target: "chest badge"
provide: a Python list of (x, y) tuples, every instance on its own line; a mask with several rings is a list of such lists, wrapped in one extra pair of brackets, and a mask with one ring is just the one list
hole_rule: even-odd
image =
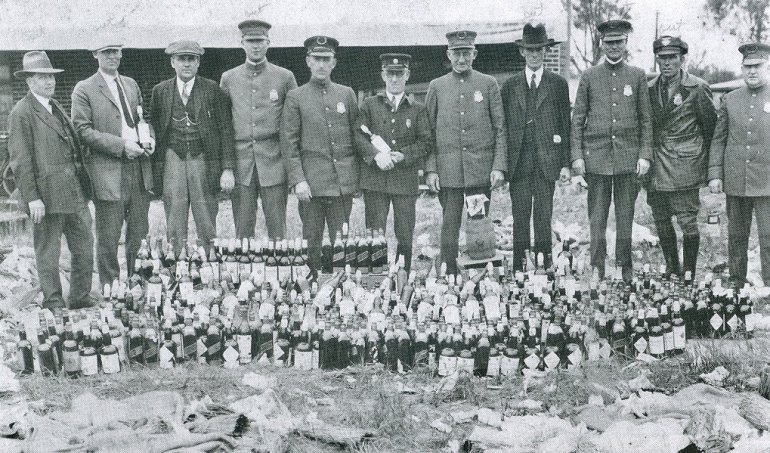
[(676, 93), (673, 99), (673, 104), (677, 106), (679, 106), (683, 104), (683, 99), (681, 93)]
[(479, 103), (483, 101), (484, 98), (483, 97), (482, 93), (479, 91), (475, 91), (474, 94), (474, 101)]
[(276, 89), (272, 89), (269, 94), (269, 99), (273, 102), (278, 101), (279, 99), (278, 93)]
[(631, 86), (629, 85), (625, 85), (624, 88), (623, 94), (628, 97), (632, 96), (633, 92)]
[(337, 105), (337, 112), (341, 114), (347, 113), (346, 112), (346, 108), (343, 102), (338, 102)]
[(766, 102), (763, 107), (763, 111), (766, 113), (770, 113), (770, 102)]
[(405, 122), (405, 124), (407, 128), (411, 128), (411, 119), (409, 118), (407, 118)]

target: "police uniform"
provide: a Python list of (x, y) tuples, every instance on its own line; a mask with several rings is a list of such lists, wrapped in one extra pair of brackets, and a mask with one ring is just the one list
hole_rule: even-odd
[[(248, 60), (243, 64), (227, 71), (222, 74), (220, 85), (231, 101), (236, 153), (235, 176), (236, 185), (232, 194), (233, 211), (237, 237), (254, 237), (258, 199), (261, 198), (268, 236), (272, 238), (285, 238), (286, 205), (288, 192), (286, 174), (280, 152), (279, 128), (285, 99), (288, 92), (298, 86), (292, 71), (270, 63), (266, 59), (256, 63)], [(258, 20), (242, 21), (238, 26), (244, 40), (268, 40), (269, 23)]]
[[(723, 97), (710, 150), (708, 176), (710, 181), (716, 179), (722, 180), (727, 203), (728, 231), (728, 262), (731, 279), (745, 280), (747, 272), (747, 251), (753, 211), (756, 218), (763, 280), (765, 285), (770, 284), (770, 152), (770, 88), (765, 84), (756, 88), (745, 86), (728, 93)], [(770, 54), (770, 46), (763, 44), (745, 44), (738, 49), (743, 55), (743, 66), (766, 63)]]
[[(668, 272), (679, 274), (689, 271), (694, 275), (700, 240), (697, 219), (700, 206), (699, 188), (705, 185), (709, 150), (716, 120), (716, 114), (708, 84), (704, 81), (680, 69), (680, 75), (668, 80), (661, 75), (654, 78), (647, 84), (653, 114), (654, 154), (647, 191), (647, 201), (651, 208)], [(653, 49), (656, 55), (685, 55), (688, 51), (688, 44), (677, 37), (663, 36), (653, 42)], [(676, 235), (671, 217), (675, 215), (683, 233), (683, 266), (680, 267)]]
[[(469, 195), (484, 194), (490, 197), (490, 174), (493, 170), (505, 172), (507, 168), (503, 107), (499, 86), (493, 77), (471, 69), (463, 73), (453, 71), (430, 82), (426, 96), (426, 108), (435, 146), (426, 160), (426, 172), (438, 173), (440, 189), (438, 196), (443, 212), (441, 235), (441, 260), (447, 264), (447, 273), (457, 274), (458, 241), (464, 205), (464, 196)], [(449, 49), (474, 49), (476, 33), (471, 31), (457, 31), (446, 34)]]
[[(430, 138), (430, 132), (424, 105), (412, 99), (404, 93), (397, 97), (386, 91), (367, 98), (362, 102), (360, 120), (372, 133), (381, 137), (393, 151), (401, 152), (404, 156), (404, 160), (395, 164), (391, 170), (382, 170), (377, 167), (373, 156), (367, 154), (361, 165), (360, 185), (364, 195), (366, 228), (385, 230), (388, 212), (393, 204), (395, 236), (398, 242), (397, 256), (404, 256), (406, 271), (410, 269), (412, 254), (412, 240), (415, 224), (415, 205), (418, 194), (418, 171), (424, 164), (424, 159), (427, 154)], [(380, 56), (382, 70), (387, 71), (408, 71), (411, 56), (404, 54), (384, 54)]]
[[(606, 228), (610, 204), (614, 200), (616, 221), (616, 240), (615, 263), (623, 268), (623, 278), (630, 281), (632, 273), (631, 239), (635, 200), (638, 194), (638, 182), (635, 173), (638, 159), (652, 160), (652, 134), (651, 111), (645, 71), (622, 62), (612, 62), (606, 60), (582, 73), (577, 92), (572, 119), (571, 157), (573, 162), (583, 158), (588, 188), (587, 200), (590, 226), (590, 245), (591, 263), (598, 277), (603, 279), (606, 254)], [(600, 24), (598, 28), (604, 41), (625, 39), (632, 26), (626, 21), (611, 20)]]
[[(373, 154), (373, 148), (363, 135), (355, 132), (359, 119), (359, 109), (353, 89), (330, 81), (324, 82), (312, 78), (309, 82), (289, 92), (286, 97), (281, 126), (281, 148), (290, 187), (306, 181), (313, 195), (309, 201), (299, 201), (299, 213), (303, 223), (303, 237), (308, 240), (310, 268), (316, 270), (320, 268), (320, 248), (325, 225), (332, 239), (349, 217), (352, 206), (352, 196), (358, 190), (359, 154)], [(315, 36), (304, 41), (308, 55), (335, 56), (338, 43), (333, 37)]]

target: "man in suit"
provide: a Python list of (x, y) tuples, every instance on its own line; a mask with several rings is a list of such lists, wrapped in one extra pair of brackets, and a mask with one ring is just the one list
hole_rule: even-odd
[(514, 220), (513, 243), (513, 269), (521, 269), (525, 250), (531, 249), (530, 217), (534, 225), (534, 251), (549, 259), (551, 249), (551, 226), (555, 180), (569, 181), (570, 100), (567, 82), (564, 78), (543, 68), (546, 49), (558, 42), (548, 38), (543, 24), (533, 26), (529, 23), (524, 26), (522, 39), (515, 41), (526, 62), (526, 68), (513, 76), (503, 84), (501, 91), (507, 136), (509, 186)]
[(26, 81), (30, 91), (14, 107), (9, 116), (9, 143), (10, 165), (15, 176), (22, 208), (33, 220), (33, 239), (39, 280), (43, 295), (43, 308), (64, 307), (59, 271), (61, 236), (65, 235), (72, 256), (69, 302), (69, 308), (89, 307), (93, 265), (93, 239), (91, 229), (92, 219), (87, 203), (91, 193), (91, 184), (85, 169), (83, 152), (74, 126), (58, 102), (52, 99), (56, 85), (55, 74), (63, 71), (53, 68), (46, 52), (32, 51), (23, 56), (23, 69), (14, 73), (15, 78)]
[(233, 140), (231, 114), (227, 98), (215, 82), (197, 75), (203, 49), (196, 41), (182, 40), (171, 43), (166, 50), (177, 77), (158, 83), (153, 89), (150, 105), (151, 121), (157, 137), (158, 149), (154, 156), (155, 187), (162, 187), (167, 223), (167, 238), (175, 240), (174, 246), (178, 251), (188, 236), (188, 219), (190, 207), (195, 221), (197, 236), (207, 250), (216, 235), (217, 195), (219, 191), (230, 192), (233, 188)]
[(280, 152), (279, 126), (285, 99), (288, 92), (298, 86), (291, 71), (268, 62), (266, 54), (270, 43), (268, 33), (271, 27), (269, 23), (259, 20), (245, 20), (238, 25), (242, 36), (241, 44), (246, 54), (246, 61), (241, 65), (222, 73), (220, 86), (231, 99), (233, 123), (235, 131), (235, 187), (232, 197), (236, 237), (254, 237), (255, 230), (257, 201), (261, 197), (268, 235), (272, 239), (285, 238), (286, 207), (288, 190), (285, 170)]
[(404, 256), (405, 271), (411, 270), (412, 242), (416, 219), (415, 206), (418, 194), (418, 170), (422, 166), (429, 147), (430, 134), (424, 105), (407, 96), (404, 90), (410, 75), (409, 68), (411, 56), (407, 54), (389, 53), (380, 55), (381, 77), (385, 83), (385, 91), (365, 99), (362, 103), (360, 121), (374, 134), (382, 138), (386, 146), (374, 155), (366, 154), (361, 165), (360, 187), (364, 192), (366, 228), (385, 231), (388, 212), (393, 204), (395, 236), (398, 242), (396, 256)]
[(101, 284), (110, 284), (121, 275), (117, 254), (123, 223), (127, 223), (125, 242), (125, 255), (129, 275), (141, 243), (148, 231), (148, 210), (152, 195), (153, 183), (150, 155), (154, 150), (154, 138), (150, 137), (149, 142), (140, 144), (136, 126), (140, 118), (137, 108), (142, 105), (142, 96), (138, 85), (132, 78), (120, 75), (118, 69), (122, 55), (122, 44), (108, 44), (92, 49), (92, 55), (99, 63), (99, 69), (94, 75), (76, 84), (72, 94), (72, 119), (83, 143), (90, 150), (86, 163), (93, 182), (96, 230), (97, 265)]
[[(716, 120), (716, 114), (708, 83), (681, 69), (688, 51), (688, 44), (678, 37), (663, 36), (653, 41), (653, 48), (661, 73), (647, 84), (653, 114), (654, 156), (651, 171), (651, 179), (647, 185), (647, 201), (651, 208), (665, 261), (667, 273), (694, 276), (697, 260), (700, 239), (697, 218), (700, 207), (699, 188), (705, 185), (709, 150)], [(676, 217), (683, 234), (683, 261), (680, 265), (676, 235), (671, 216)]]
[(630, 282), (633, 274), (631, 247), (631, 239), (635, 202), (638, 192), (638, 177), (644, 176), (649, 170), (652, 157), (652, 130), (651, 109), (644, 70), (629, 65), (624, 61), (628, 34), (632, 29), (631, 24), (623, 20), (610, 20), (599, 25), (598, 30), (602, 37), (602, 49), (605, 54), (604, 61), (582, 73), (578, 89), (572, 119), (571, 157), (573, 170), (579, 175), (585, 174), (588, 190), (587, 200), (590, 225), (590, 250), (593, 269), (592, 281), (604, 279), (606, 251), (606, 229), (610, 203), (614, 200), (616, 221), (616, 240), (615, 263), (621, 270), (623, 280)]
[(332, 82), (330, 76), (336, 64), (337, 39), (325, 36), (314, 36), (305, 40), (306, 61), (311, 73), (311, 81), (287, 93), (281, 124), (281, 150), (287, 171), (289, 183), (294, 189), (299, 201), (299, 212), (303, 225), (303, 237), (308, 240), (309, 266), (313, 274), (320, 268), (321, 244), (325, 225), (332, 240), (337, 231), (341, 231), (342, 224), (348, 221), (352, 206), (352, 197), (358, 188), (359, 154), (374, 154), (374, 148), (361, 133), (356, 132), (359, 121), (359, 110), (355, 93), (352, 88)]
[[(448, 274), (457, 274), (458, 241), (464, 206), (465, 196), (484, 194), (489, 198), (492, 190), (504, 183), (504, 172), (507, 168), (503, 109), (499, 86), (493, 77), (474, 70), (472, 64), (477, 55), (475, 44), (476, 33), (472, 31), (456, 31), (447, 33), (448, 45), (447, 55), (453, 68), (451, 72), (430, 82), (426, 97), (426, 105), (434, 147), (426, 160), (426, 183), (431, 190), (437, 192), (443, 212), (441, 235), (441, 260), (446, 263)], [(489, 212), (488, 201), (485, 212)]]
[(725, 192), (728, 222), (728, 262), (731, 279), (740, 284), (746, 281), (747, 269), (747, 250), (753, 212), (756, 219), (760, 250), (761, 276), (765, 285), (770, 285), (770, 152), (770, 89), (767, 84), (770, 79), (770, 46), (762, 43), (740, 45), (739, 50), (743, 55), (742, 72), (746, 85), (727, 94), (723, 97), (710, 150), (708, 174), (710, 191), (714, 193)]

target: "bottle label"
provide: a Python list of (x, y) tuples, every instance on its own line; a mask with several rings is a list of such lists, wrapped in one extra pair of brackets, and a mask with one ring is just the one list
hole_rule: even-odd
[(544, 361), (548, 371), (552, 371), (557, 369), (559, 365), (560, 361), (559, 356), (553, 351), (546, 355)]
[(501, 356), (490, 356), (489, 359), (487, 369), (487, 377), (496, 377), (500, 375), (501, 371)]
[(198, 351), (198, 346), (196, 341), (189, 341), (188, 339), (188, 341), (184, 348), (184, 358), (188, 360), (192, 360), (195, 358)]
[(310, 268), (306, 265), (299, 265), (297, 266), (292, 266), (292, 280), (296, 282), (302, 280), (306, 278), (310, 272)]
[(158, 350), (158, 345), (152, 342), (145, 342), (145, 347), (144, 352), (145, 360), (147, 361), (152, 359), (157, 360)]
[(237, 343), (239, 354), (239, 360), (241, 364), (247, 364), (252, 361), (251, 340), (251, 335), (245, 334), (238, 334), (237, 337)]
[(665, 348), (663, 335), (654, 335), (649, 337), (649, 353), (653, 355), (660, 355), (665, 352)]
[(436, 353), (429, 350), (428, 355), (428, 366), (429, 370), (434, 371), (436, 371), (437, 367), (436, 360)]
[(277, 342), (273, 346), (273, 364), (278, 367), (284, 367), (288, 358), (288, 350), (286, 349)]
[(295, 361), (294, 363), (295, 367), (301, 370), (311, 370), (313, 367), (313, 352), (309, 351), (296, 351), (295, 356)]
[(758, 315), (754, 313), (750, 313), (745, 315), (745, 326), (746, 332), (753, 332), (755, 328), (758, 316)]
[(455, 372), (457, 367), (457, 358), (452, 356), (445, 356), (443, 355), (439, 357), (438, 374), (440, 376), (447, 376)]
[(723, 324), (723, 322), (722, 318), (719, 314), (715, 313), (710, 319), (710, 324), (715, 331), (719, 329)]
[(214, 279), (214, 275), (211, 264), (205, 265), (201, 267), (199, 271), (201, 280), (201, 282), (204, 286), (208, 286), (208, 284)]
[(230, 345), (230, 346), (226, 347), (223, 353), (224, 364), (223, 366), (230, 369), (239, 367), (239, 354), (238, 350)]
[(427, 349), (423, 349), (423, 350), (416, 351), (414, 357), (414, 364), (417, 365), (425, 365), (428, 359), (428, 353)]
[(609, 359), (612, 354), (612, 348), (608, 341), (600, 341), (599, 352), (599, 357), (602, 359)]
[(292, 269), (290, 265), (283, 265), (278, 267), (278, 276), (279, 282), (287, 281), (291, 280), (292, 276)]
[(159, 367), (163, 369), (168, 369), (174, 367), (174, 355), (171, 350), (164, 346), (159, 349)]
[(160, 306), (163, 286), (162, 283), (148, 283), (145, 298), (148, 302), (153, 300), (153, 305), (150, 305), (154, 308)]
[(459, 358), (458, 359), (458, 369), (461, 371), (466, 371), (471, 374), (473, 373), (474, 369), (474, 361), (473, 357), (467, 358), (461, 357)]
[(266, 269), (264, 261), (260, 262), (256, 262), (252, 263), (251, 267), (252, 277), (255, 281), (264, 281), (265, 277), (265, 271)]
[(240, 278), (238, 272), (238, 262), (227, 261), (223, 264), (225, 265), (225, 270), (231, 275), (233, 283), (238, 283), (240, 282)]
[(674, 349), (674, 334), (673, 330), (670, 332), (665, 332), (663, 336), (664, 346), (664, 348), (666, 352), (670, 351)]
[(647, 341), (644, 337), (641, 337), (634, 343), (634, 347), (638, 353), (644, 353), (647, 349), (648, 342)]
[(531, 370), (535, 370), (539, 365), (540, 363), (540, 357), (536, 354), (531, 354), (524, 359), (524, 363), (527, 368)]
[(176, 358), (181, 360), (184, 359), (184, 355), (185, 351), (182, 346), (183, 342), (183, 336), (181, 330), (172, 334), (172, 340), (176, 346)]
[(87, 376), (96, 375), (98, 372), (98, 362), (97, 357), (94, 353), (93, 355), (85, 355), (81, 356), (81, 371), (83, 376)]
[(568, 359), (569, 361), (567, 367), (568, 370), (574, 369), (580, 367), (582, 363), (583, 356), (582, 352), (579, 348), (569, 354)]
[(673, 348), (679, 350), (683, 350), (686, 346), (686, 329), (684, 325), (680, 326), (673, 326)]
[(143, 347), (140, 343), (139, 345), (134, 347), (130, 349), (129, 356), (130, 356), (130, 360), (135, 361), (140, 361), (143, 356)]
[(733, 314), (727, 321), (727, 324), (733, 332), (737, 330), (738, 324), (738, 319), (737, 315)]
[(65, 371), (69, 373), (74, 373), (80, 371), (81, 368), (79, 351), (75, 350), (76, 351), (63, 351), (63, 366)]
[(180, 282), (179, 286), (180, 298), (186, 300), (191, 299), (194, 291), (194, 287), (192, 281), (186, 281), (184, 282)]
[(221, 345), (219, 341), (216, 341), (211, 344), (207, 345), (207, 353), (208, 357), (213, 358), (215, 358), (218, 353), (219, 353), (221, 349)]

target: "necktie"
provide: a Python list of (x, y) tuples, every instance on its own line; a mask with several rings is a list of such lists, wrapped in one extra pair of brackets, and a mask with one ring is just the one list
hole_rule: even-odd
[(530, 89), (534, 89), (533, 90), (537, 88), (536, 78), (536, 74), (534, 73), (533, 73), (531, 78)]
[(190, 88), (190, 82), (186, 82), (183, 84), (181, 98), (184, 105), (186, 105), (189, 99), (191, 89)]
[(129, 128), (134, 128), (135, 126), (134, 120), (126, 102), (124, 92), (120, 83), (117, 77), (115, 79), (119, 95), (121, 108), (126, 122)]

